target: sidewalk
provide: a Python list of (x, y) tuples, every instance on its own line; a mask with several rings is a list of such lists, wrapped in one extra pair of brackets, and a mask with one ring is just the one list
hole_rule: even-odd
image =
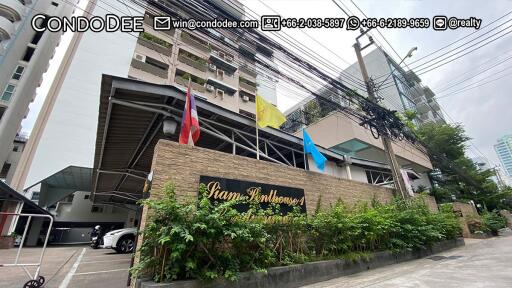
[(484, 240), (474, 239), (465, 239), (466, 246), (458, 248), (422, 259), (415, 260), (364, 272), (306, 286), (303, 288), (321, 288), (360, 287), (387, 287), (391, 288), (400, 287), (431, 287), (435, 288), (456, 287), (512, 287), (512, 236), (496, 237)]

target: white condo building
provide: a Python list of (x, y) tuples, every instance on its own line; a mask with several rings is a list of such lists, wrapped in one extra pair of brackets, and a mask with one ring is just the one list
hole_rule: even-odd
[[(62, 33), (42, 32), (36, 32), (31, 26), (33, 16), (37, 14), (62, 17), (72, 15), (73, 5), (66, 5), (62, 0), (35, 0), (31, 1), (25, 0), (1, 0), (0, 5), (0, 130), (0, 166), (5, 177), (9, 181), (15, 169), (15, 163), (11, 160), (18, 157), (14, 155), (18, 152), (15, 139), (21, 130), (21, 122), (27, 116), (29, 104), (34, 100), (37, 87), (41, 84), (43, 75), (49, 66), (49, 61), (53, 56), (56, 47), (59, 43)], [(44, 26), (46, 21), (39, 21), (37, 25)], [(67, 1), (73, 3), (78, 1)]]

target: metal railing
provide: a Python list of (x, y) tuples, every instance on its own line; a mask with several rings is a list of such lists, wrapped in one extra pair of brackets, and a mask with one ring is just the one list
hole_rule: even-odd
[[(0, 215), (12, 216), (21, 217), (28, 217), (20, 243), (18, 249), (14, 263), (6, 263), (4, 264), (0, 263), (0, 267), (21, 267), (25, 272), (31, 280), (26, 283), (24, 287), (41, 287), (44, 285), (45, 279), (44, 277), (39, 275), (42, 262), (43, 259), (54, 220), (52, 216), (48, 215), (34, 214), (12, 213), (6, 212), (0, 212)], [(19, 263), (20, 254), (23, 247), (27, 232), (31, 222), (32, 218), (46, 218), (50, 221), (44, 242), (42, 250), (37, 263)], [(27, 268), (28, 267), (37, 267), (37, 268), (33, 276)]]

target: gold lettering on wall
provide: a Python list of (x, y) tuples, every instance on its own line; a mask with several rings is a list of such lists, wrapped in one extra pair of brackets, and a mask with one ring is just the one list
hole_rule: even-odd
[(215, 181), (207, 183), (207, 192), (206, 197), (210, 199), (217, 200), (222, 200), (226, 201), (235, 200), (243, 200), (256, 201), (260, 203), (267, 203), (284, 204), (290, 206), (304, 205), (305, 201), (304, 196), (300, 198), (281, 196), (279, 196), (278, 191), (274, 189), (270, 190), (268, 194), (263, 194), (261, 187), (251, 187), (246, 190), (247, 196), (243, 195), (239, 192), (227, 191), (222, 191), (221, 188), (220, 183)]

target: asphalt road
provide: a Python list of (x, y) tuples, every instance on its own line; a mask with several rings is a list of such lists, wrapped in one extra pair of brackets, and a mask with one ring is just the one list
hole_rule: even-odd
[(512, 236), (497, 237), (484, 240), (466, 239), (466, 245), (455, 249), (426, 258), (384, 267), (362, 273), (346, 276), (307, 286), (303, 288), (325, 288), (358, 287), (386, 288), (405, 287), (433, 287), (437, 288), (458, 287), (512, 287)]

